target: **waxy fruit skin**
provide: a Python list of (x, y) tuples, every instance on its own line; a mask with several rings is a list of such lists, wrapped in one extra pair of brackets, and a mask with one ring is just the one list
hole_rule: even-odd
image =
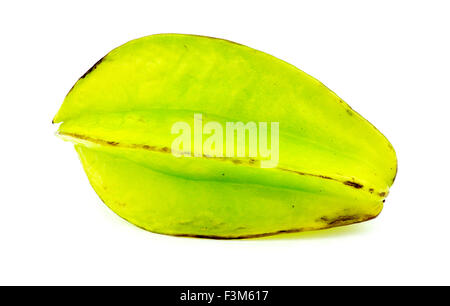
[[(321, 229), (365, 221), (375, 217), (380, 213), (397, 171), (397, 159), (392, 145), (377, 129), (320, 82), (293, 66), (268, 54), (226, 40), (192, 35), (160, 34), (133, 40), (111, 51), (79, 79), (67, 95), (53, 122), (59, 123), (58, 136), (73, 143), (92, 186), (104, 203), (120, 216), (138, 226), (150, 231), (172, 235), (218, 238), (248, 238), (280, 233)], [(200, 157), (177, 157), (172, 154), (172, 143), (177, 136), (170, 132), (174, 123), (183, 122), (193, 125), (194, 114), (202, 114), (203, 125), (215, 121), (225, 127), (227, 122), (254, 122), (279, 123), (279, 160), (274, 168), (261, 168), (261, 161), (265, 159), (260, 153), (254, 157), (215, 157), (204, 151)]]

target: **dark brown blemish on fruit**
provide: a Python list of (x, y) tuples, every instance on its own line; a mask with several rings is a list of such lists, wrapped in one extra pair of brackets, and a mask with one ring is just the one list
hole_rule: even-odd
[(357, 189), (359, 189), (363, 188), (363, 185), (360, 184), (355, 182), (350, 181), (346, 181), (344, 182), (343, 183), (343, 184), (353, 187)]
[(361, 217), (357, 215), (347, 215), (343, 216), (340, 216), (335, 218), (329, 219), (328, 217), (324, 217), (320, 218), (320, 220), (326, 222), (329, 226), (346, 225), (344, 224), (354, 223), (351, 221), (354, 221), (360, 219)]
[(156, 147), (154, 146), (147, 145), (143, 145), (142, 148), (146, 150), (152, 150), (152, 151), (156, 150)]
[(276, 168), (278, 169), (289, 172), (295, 173), (299, 175), (306, 176), (311, 176), (324, 179), (331, 180), (335, 181), (340, 182), (348, 186), (350, 186), (357, 189), (360, 189), (364, 187), (363, 185), (352, 181), (342, 181), (338, 179), (327, 176), (316, 174), (307, 173), (289, 169), (281, 168)]
[(372, 189), (371, 187), (369, 190), (370, 193), (373, 193), (374, 191), (373, 187)]
[(112, 146), (117, 146), (121, 143), (112, 141), (107, 141), (107, 145), (108, 144)]
[[(69, 91), (66, 95), (66, 96), (70, 94), (78, 82), (76, 82), (71, 88)], [(54, 123), (54, 121), (51, 122)]]
[(94, 70), (96, 69), (99, 64), (103, 61), (105, 57), (102, 57), (101, 59), (96, 62), (93, 66), (80, 77), (80, 79), (83, 79)]
[(386, 192), (381, 192), (380, 191), (379, 196), (382, 197), (386, 196)]
[(78, 83), (79, 80), (83, 79), (94, 70), (95, 70), (100, 63), (105, 59), (106, 55), (99, 60), (89, 69), (85, 72), (71, 88), (67, 94), (66, 96), (69, 95)]

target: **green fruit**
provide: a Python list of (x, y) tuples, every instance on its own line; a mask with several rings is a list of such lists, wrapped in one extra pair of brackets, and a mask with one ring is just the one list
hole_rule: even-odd
[[(80, 78), (68, 94), (53, 123), (61, 123), (58, 132), (59, 136), (74, 143), (90, 182), (101, 199), (117, 214), (136, 225), (154, 232), (175, 235), (221, 238), (254, 237), (278, 233), (320, 229), (364, 221), (376, 217), (382, 209), (384, 200), (395, 178), (397, 163), (393, 147), (381, 133), (320, 82), (293, 66), (265, 53), (224, 40), (191, 35), (161, 34), (146, 37), (129, 42), (111, 51)], [(194, 126), (194, 114), (202, 114), (202, 127), (214, 121), (225, 128), (227, 122), (267, 122), (271, 136), (271, 123), (279, 122), (279, 156), (275, 167), (261, 167), (268, 158), (259, 151), (255, 156), (249, 156), (250, 136), (245, 139), (245, 156), (227, 156), (225, 146), (219, 150), (223, 156), (212, 156), (213, 147), (204, 149), (198, 156), (174, 156), (173, 141), (178, 136), (171, 133), (175, 122), (185, 122)], [(235, 139), (233, 152), (237, 154), (243, 144)], [(209, 137), (203, 134), (203, 142)], [(187, 153), (180, 149), (179, 154)]]

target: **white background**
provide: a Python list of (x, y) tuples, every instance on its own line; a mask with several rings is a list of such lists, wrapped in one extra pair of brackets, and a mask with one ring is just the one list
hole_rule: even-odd
[[(450, 284), (450, 233), (449, 168), (450, 4), (446, 1), (229, 1), (72, 1), (5, 1), (0, 4), (0, 116), (1, 145), (0, 172), (0, 284), (41, 284), (106, 285), (110, 284), (187, 285), (348, 285)], [(399, 161), (399, 173), (382, 213), (377, 219), (366, 223), (318, 232), (280, 236), (268, 239), (221, 241), (170, 237), (144, 231), (120, 219), (102, 203), (90, 186), (72, 146), (56, 138), (51, 121), (69, 89), (82, 74), (110, 50), (132, 39), (151, 34), (169, 32), (199, 34), (229, 39), (266, 52), (289, 62), (322, 81), (383, 132), (395, 147)]]

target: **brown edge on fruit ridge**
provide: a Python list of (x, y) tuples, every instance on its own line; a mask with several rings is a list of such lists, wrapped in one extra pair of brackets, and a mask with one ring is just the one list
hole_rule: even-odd
[(99, 194), (96, 189), (96, 185), (89, 179), (91, 185), (98, 195), (101, 201), (118, 216), (129, 223), (145, 231), (157, 234), (178, 237), (206, 239), (221, 240), (233, 240), (254, 239), (267, 237), (281, 234), (300, 233), (300, 232), (324, 230), (332, 228), (361, 223), (367, 221), (374, 219), (380, 215), (344, 215), (333, 218), (330, 218), (325, 216), (318, 219), (315, 221), (327, 223), (323, 226), (318, 228), (313, 228), (309, 227), (293, 229), (282, 230), (271, 232), (258, 234), (235, 236), (204, 235), (186, 234), (173, 234), (155, 231), (136, 224), (128, 219), (116, 213)]
[[(232, 240), (251, 239), (260, 238), (282, 234), (296, 233), (310, 231), (323, 230), (347, 225), (360, 223), (371, 220), (376, 218), (378, 216), (368, 216), (341, 216), (337, 218), (325, 221), (326, 218), (324, 217), (318, 220), (327, 222), (327, 225), (319, 228), (303, 228), (283, 230), (278, 231), (259, 234), (236, 236), (228, 236), (206, 235), (180, 234), (165, 234), (168, 235), (179, 237), (200, 238), (204, 239), (227, 240)], [(145, 230), (152, 231), (139, 226), (137, 226)], [(163, 232), (158, 234), (164, 234)]]
[[(358, 216), (359, 215), (340, 216), (335, 218), (329, 219), (326, 217), (322, 217), (316, 221), (327, 223), (323, 226), (318, 228), (313, 228), (309, 227), (293, 229), (281, 230), (272, 232), (257, 234), (234, 236), (205, 235), (187, 234), (174, 234), (155, 231), (136, 224), (126, 218), (117, 214), (121, 218), (133, 225), (145, 231), (153, 233), (162, 235), (166, 235), (175, 237), (194, 238), (204, 239), (223, 240), (235, 240), (254, 239), (268, 237), (283, 234), (299, 233), (301, 232), (314, 231), (325, 230), (327, 229), (365, 222), (376, 218), (378, 215), (368, 215)], [(114, 212), (110, 206), (100, 197), (101, 201)]]
[[(79, 139), (93, 143), (106, 146), (118, 147), (128, 149), (140, 149), (163, 153), (172, 153), (171, 149), (167, 147), (160, 147), (148, 145), (138, 144), (125, 144), (114, 141), (108, 141), (74, 133), (59, 132), (58, 134), (62, 136), (66, 136)], [(322, 175), (303, 172), (279, 167), (274, 168), (282, 171), (289, 172), (304, 176), (309, 176), (339, 182), (347, 186), (357, 189), (365, 189), (363, 185), (359, 183), (353, 181), (343, 180)], [(223, 157), (212, 157), (207, 155), (203, 155), (204, 158), (221, 160), (224, 161), (230, 161), (236, 165), (243, 164), (253, 167), (257, 167), (258, 165), (257, 160), (253, 158), (247, 160), (241, 159), (235, 159)], [(379, 192), (378, 195), (383, 198), (387, 197), (387, 192)], [(373, 194), (373, 189), (371, 188), (367, 191)]]
[[(104, 56), (99, 60), (90, 68), (79, 78), (71, 88), (67, 94), (66, 93), (66, 98), (68, 94), (69, 95), (78, 83), (80, 80), (85, 78), (92, 72), (103, 62), (105, 58), (109, 53), (108, 54)], [(54, 123), (53, 120), (52, 123)]]
[[(282, 230), (258, 234), (235, 236), (204, 235), (188, 234), (173, 234), (155, 231), (136, 224), (124, 217), (116, 213), (121, 218), (137, 227), (150, 232), (158, 234), (179, 237), (221, 240), (233, 240), (254, 239), (267, 237), (282, 234), (299, 233), (309, 231), (317, 231), (322, 230), (354, 224), (357, 224), (374, 219), (380, 214), (374, 215), (343, 215), (331, 218), (324, 216), (315, 221), (325, 223), (324, 226), (316, 228), (309, 227), (293, 229)], [(99, 194), (97, 191), (96, 185), (89, 179), (91, 185), (98, 195), (101, 201), (110, 209), (115, 212)], [(119, 144), (117, 142), (113, 145)]]
[(99, 64), (103, 61), (106, 56), (106, 55), (99, 60), (89, 69), (79, 78), (81, 79), (85, 78), (85, 77), (98, 67)]

